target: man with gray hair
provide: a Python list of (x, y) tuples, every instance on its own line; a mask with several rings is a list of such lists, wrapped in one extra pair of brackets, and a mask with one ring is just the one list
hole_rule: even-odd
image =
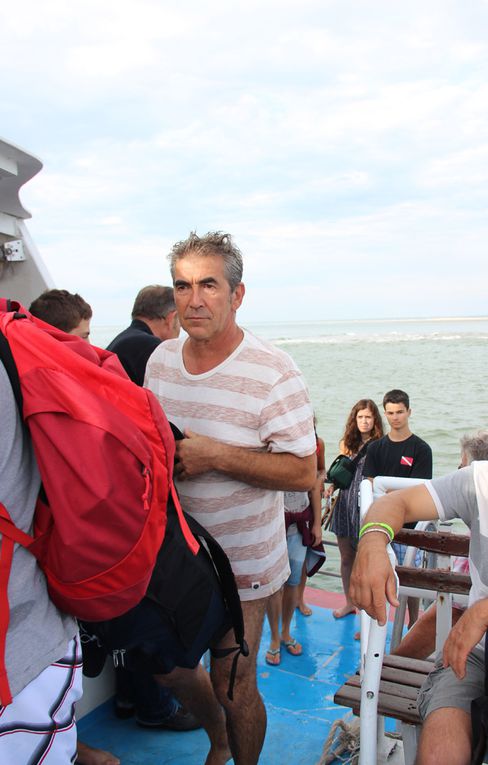
[[(228, 234), (213, 232), (201, 237), (194, 233), (173, 248), (170, 259), (178, 317), (188, 337), (162, 343), (147, 362), (146, 385), (155, 393), (169, 418), (186, 436), (177, 442), (175, 476), (183, 508), (216, 538), (230, 559), (241, 599), (249, 656), (239, 658), (233, 701), (226, 696), (233, 657), (211, 659), (211, 678), (216, 697), (224, 709), (230, 751), (236, 765), (254, 765), (258, 762), (266, 729), (266, 712), (256, 684), (256, 659), (267, 601), (287, 580), (289, 573), (284, 518), (283, 491), (309, 491), (316, 480), (316, 447), (312, 409), (302, 374), (287, 354), (239, 327), (235, 317), (246, 292), (242, 279), (242, 255)], [(216, 649), (224, 649), (235, 644), (231, 631), (225, 634)], [(222, 751), (207, 763), (224, 763), (229, 755)], [(212, 742), (212, 727), (202, 717), (202, 721)]]
[(479, 430), (476, 434), (465, 434), (460, 440), (461, 452), (461, 462), (459, 468), (464, 467), (470, 464), (474, 461), (483, 461), (488, 460), (488, 430)]
[(131, 379), (137, 384), (142, 386), (147, 362), (150, 356), (157, 346), (164, 340), (178, 337), (180, 328), (175, 305), (172, 287), (157, 285), (150, 285), (141, 289), (136, 297), (132, 311), (132, 324), (120, 333), (112, 340), (107, 349), (117, 354), (124, 368)]

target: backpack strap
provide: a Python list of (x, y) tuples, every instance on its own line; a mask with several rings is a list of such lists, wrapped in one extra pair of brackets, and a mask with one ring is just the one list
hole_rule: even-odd
[(32, 541), (31, 537), (16, 527), (4, 505), (0, 503), (0, 532), (2, 536), (0, 551), (0, 666), (0, 703), (5, 706), (11, 703), (12, 697), (8, 680), (5, 659), (6, 640), (10, 614), (8, 596), (8, 584), (11, 568), (15, 541), (27, 547)]
[(215, 658), (223, 658), (235, 652), (235, 655), (231, 669), (227, 694), (229, 699), (233, 701), (233, 692), (236, 676), (238, 659), (240, 655), (247, 657), (250, 653), (244, 634), (244, 623), (241, 604), (233, 572), (227, 555), (219, 544), (208, 531), (189, 515), (185, 514), (191, 532), (197, 537), (204, 539), (209, 551), (220, 580), (223, 595), (226, 605), (231, 617), (234, 633), (237, 645), (233, 647), (219, 649), (215, 648), (210, 651)]
[[(4, 706), (11, 703), (12, 697), (8, 680), (5, 660), (6, 640), (10, 616), (8, 596), (8, 584), (11, 568), (15, 542), (27, 547), (32, 543), (32, 538), (16, 527), (4, 505), (0, 503), (0, 534), (2, 535), (0, 553), (0, 693), (0, 703)], [(23, 400), (17, 368), (8, 342), (4, 334), (0, 330), (0, 361), (3, 365), (7, 373), (21, 418), (23, 423)], [(20, 305), (4, 298), (0, 298), (0, 313), (16, 311)]]
[[(3, 364), (8, 375), (19, 411), (22, 419), (23, 407), (23, 400), (19, 378), (16, 365), (8, 342), (4, 334), (0, 330), (0, 360)], [(0, 298), (0, 313), (4, 313), (16, 310), (20, 305), (4, 298)]]
[(357, 466), (357, 464), (367, 450), (369, 444), (368, 440), (361, 448), (357, 454), (352, 460), (352, 465)]

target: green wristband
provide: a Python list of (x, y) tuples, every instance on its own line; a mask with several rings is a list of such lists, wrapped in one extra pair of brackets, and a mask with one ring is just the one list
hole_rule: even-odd
[(392, 527), (388, 524), (383, 522), (369, 522), (362, 526), (359, 533), (359, 537), (360, 539), (366, 530), (374, 527), (378, 527), (387, 531), (390, 536), (390, 542), (392, 542), (394, 538), (395, 534)]

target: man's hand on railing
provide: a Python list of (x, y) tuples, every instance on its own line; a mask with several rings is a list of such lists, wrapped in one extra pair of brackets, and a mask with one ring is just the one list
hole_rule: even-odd
[(379, 533), (371, 533), (363, 536), (359, 544), (351, 577), (349, 594), (352, 601), (359, 609), (363, 609), (382, 626), (386, 623), (386, 601), (395, 606), (399, 605), (397, 594), (397, 583), (395, 573), (389, 558), (383, 534)]

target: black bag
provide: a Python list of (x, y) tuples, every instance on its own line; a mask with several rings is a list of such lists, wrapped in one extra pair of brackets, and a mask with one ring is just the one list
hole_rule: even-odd
[(331, 464), (327, 473), (327, 481), (335, 486), (336, 489), (347, 489), (351, 484), (359, 461), (367, 448), (367, 444), (365, 444), (358, 453), (354, 459), (342, 454), (337, 456)]
[[(164, 613), (176, 631), (183, 647), (190, 647), (205, 617), (213, 592), (219, 592), (225, 603), (227, 615), (213, 638), (216, 642), (232, 627), (237, 645), (224, 649), (211, 648), (212, 655), (219, 659), (235, 652), (229, 684), (228, 695), (231, 700), (239, 655), (247, 656), (249, 651), (244, 635), (244, 625), (241, 605), (234, 576), (227, 556), (215, 539), (189, 515), (184, 514), (192, 532), (202, 543), (197, 556), (191, 552), (185, 542), (173, 503), (170, 497), (167, 509), (167, 525), (165, 535), (145, 598)], [(138, 605), (123, 615), (107, 621), (83, 623), (82, 646), (87, 655), (86, 675), (93, 677), (103, 668), (103, 661), (99, 650), (101, 646), (104, 653), (127, 653), (128, 668), (139, 669), (131, 664), (135, 657), (139, 658), (138, 649), (141, 640), (138, 619)]]
[(488, 741), (488, 634), (485, 637), (485, 678), (484, 689), (485, 695), (472, 700), (471, 705), (472, 743), (471, 765), (481, 765), (485, 761), (485, 757)]

